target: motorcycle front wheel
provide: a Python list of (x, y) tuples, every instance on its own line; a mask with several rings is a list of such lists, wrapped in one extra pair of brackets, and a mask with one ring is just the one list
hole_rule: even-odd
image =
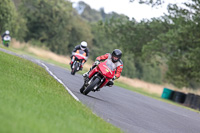
[(78, 63), (77, 63), (73, 65), (75, 66), (74, 67), (71, 72), (72, 75), (75, 75), (76, 72), (78, 67)]
[(91, 91), (93, 90), (96, 85), (99, 85), (97, 84), (101, 81), (100, 80), (99, 78), (95, 78), (95, 80), (93, 80), (83, 93), (85, 95), (86, 95)]
[(80, 90), (80, 91), (82, 94), (85, 89), (85, 85), (84, 83)]

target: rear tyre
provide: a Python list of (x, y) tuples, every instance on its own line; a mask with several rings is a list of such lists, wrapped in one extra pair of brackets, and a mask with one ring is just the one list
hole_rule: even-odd
[(100, 82), (100, 79), (98, 78), (94, 78), (96, 79), (91, 82), (91, 83), (86, 89), (83, 93), (85, 95), (86, 95), (91, 91), (93, 90), (96, 85)]
[(78, 64), (77, 62), (74, 66), (74, 67), (71, 72), (72, 75), (76, 75), (75, 74), (77, 70)]

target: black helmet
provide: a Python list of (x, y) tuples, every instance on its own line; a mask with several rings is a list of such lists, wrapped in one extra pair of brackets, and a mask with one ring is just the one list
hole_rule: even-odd
[(122, 54), (121, 50), (117, 49), (115, 49), (112, 53), (112, 57), (111, 57), (113, 62), (115, 63), (116, 62), (120, 60), (122, 55)]

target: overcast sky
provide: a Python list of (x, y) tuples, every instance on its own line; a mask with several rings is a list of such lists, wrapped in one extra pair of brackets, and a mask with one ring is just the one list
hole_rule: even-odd
[[(167, 4), (170, 3), (181, 3), (184, 1), (188, 1), (186, 0), (165, 0), (168, 2), (166, 3), (160, 7), (160, 6), (156, 8), (151, 8), (153, 7), (143, 4), (138, 4), (138, 2), (137, 1), (133, 2), (129, 2), (129, 0), (82, 0), (83, 1), (89, 5), (90, 5), (91, 8), (98, 10), (102, 7), (103, 7), (106, 13), (112, 12), (113, 11), (118, 13), (119, 14), (124, 14), (128, 16), (130, 18), (134, 17), (137, 21), (139, 21), (144, 18), (150, 19), (150, 18), (154, 17), (158, 17), (163, 15), (163, 13), (167, 13)], [(69, 0), (69, 1), (73, 2), (77, 2), (81, 0)]]

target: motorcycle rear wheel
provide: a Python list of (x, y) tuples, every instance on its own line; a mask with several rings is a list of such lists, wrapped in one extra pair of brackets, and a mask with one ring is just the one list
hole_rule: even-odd
[(100, 79), (99, 78), (95, 78), (95, 80), (93, 80), (83, 93), (85, 95), (87, 95), (89, 92), (93, 90), (96, 85), (100, 82)]

